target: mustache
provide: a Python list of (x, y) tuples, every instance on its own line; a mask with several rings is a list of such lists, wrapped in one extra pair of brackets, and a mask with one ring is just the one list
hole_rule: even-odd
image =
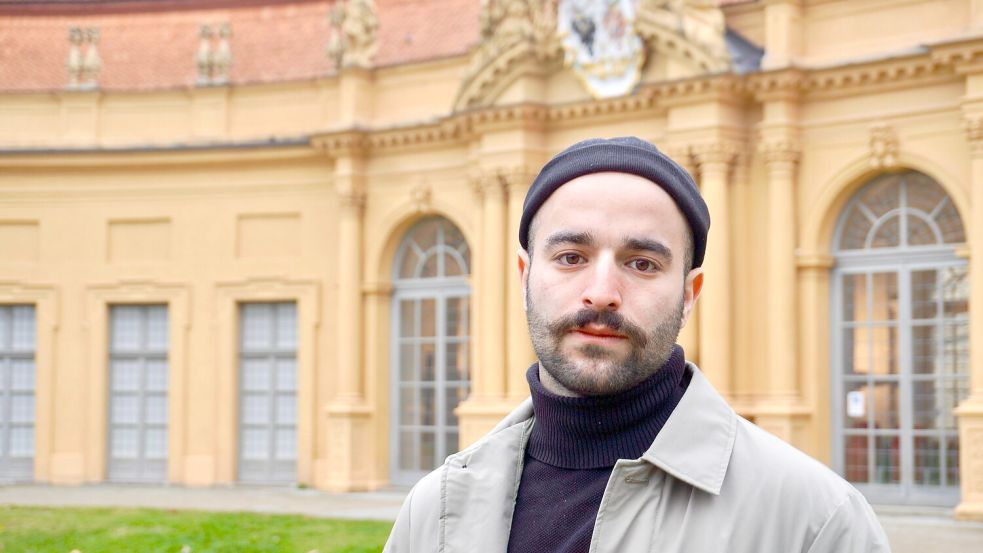
[(605, 310), (601, 311), (583, 308), (573, 313), (563, 316), (549, 323), (548, 328), (551, 335), (558, 339), (571, 330), (582, 328), (590, 324), (600, 325), (625, 335), (629, 341), (642, 348), (647, 344), (648, 338), (642, 328), (628, 320), (616, 311)]

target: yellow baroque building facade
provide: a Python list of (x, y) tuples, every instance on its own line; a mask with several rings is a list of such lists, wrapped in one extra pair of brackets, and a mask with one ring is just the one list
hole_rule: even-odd
[[(595, 136), (637, 135), (653, 142), (687, 167), (699, 184), (712, 216), (703, 298), (679, 342), (739, 413), (833, 467), (877, 503), (950, 506), (960, 518), (983, 518), (983, 309), (970, 309), (983, 293), (983, 226), (983, 86), (983, 3), (975, 0), (763, 0), (612, 3), (626, 36), (621, 65), (583, 64), (561, 29), (578, 2), (534, 0), (283, 2), (213, 0), (195, 7), (178, 0), (142, 10), (109, 1), (31, 10), (32, 1), (0, 10), (8, 64), (0, 74), (0, 456), (0, 479), (68, 484), (141, 481), (203, 486), (241, 482), (298, 483), (336, 492), (410, 484), (447, 454), (475, 440), (528, 394), (524, 373), (533, 360), (516, 272), (517, 229), (524, 194), (542, 163), (573, 141)], [(183, 44), (148, 46), (151, 54), (186, 65), (177, 77), (125, 69), (126, 28), (191, 27)], [(295, 33), (311, 39), (318, 56), (293, 58), (308, 74), (263, 73), (263, 64), (280, 67), (271, 43)], [(54, 56), (11, 60), (18, 46), (52, 38)], [(624, 92), (604, 89), (618, 70), (634, 76)], [(449, 38), (427, 31), (443, 24)]]

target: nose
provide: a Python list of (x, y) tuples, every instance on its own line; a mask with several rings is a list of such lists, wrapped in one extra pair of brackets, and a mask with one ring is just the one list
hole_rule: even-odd
[(597, 310), (618, 310), (622, 302), (620, 290), (619, 276), (613, 259), (600, 259), (592, 268), (589, 275), (590, 280), (582, 293), (582, 303), (587, 308)]

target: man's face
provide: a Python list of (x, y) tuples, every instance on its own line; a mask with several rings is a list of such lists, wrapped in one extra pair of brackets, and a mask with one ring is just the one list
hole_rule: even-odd
[(519, 269), (525, 295), (524, 299), (532, 341), (540, 363), (540, 379), (548, 390), (564, 395), (606, 395), (629, 389), (657, 371), (669, 356), (679, 331), (687, 320), (702, 286), (702, 269), (684, 270), (689, 231), (685, 218), (669, 195), (660, 187), (645, 178), (623, 173), (608, 172), (585, 175), (563, 185), (548, 198), (534, 217), (530, 241), (534, 264), (525, 250), (519, 250)]

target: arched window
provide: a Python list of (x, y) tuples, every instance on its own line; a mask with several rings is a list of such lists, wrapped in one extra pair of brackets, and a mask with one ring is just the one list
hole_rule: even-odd
[(459, 229), (444, 218), (432, 217), (419, 222), (408, 231), (397, 252), (394, 265), (394, 290), (392, 307), (391, 438), (391, 479), (394, 484), (411, 484), (441, 463), (446, 456), (458, 450), (458, 422), (454, 410), (469, 392), (470, 372), (470, 287), (468, 281), (470, 269), (470, 249)]
[(833, 435), (834, 467), (874, 502), (952, 505), (958, 502), (959, 466), (958, 461), (959, 441), (953, 409), (968, 393), (968, 277), (966, 260), (956, 255), (956, 247), (965, 241), (964, 228), (952, 201), (933, 179), (916, 171), (878, 176), (865, 185), (847, 205), (839, 221), (834, 241), (835, 267), (833, 271)]

